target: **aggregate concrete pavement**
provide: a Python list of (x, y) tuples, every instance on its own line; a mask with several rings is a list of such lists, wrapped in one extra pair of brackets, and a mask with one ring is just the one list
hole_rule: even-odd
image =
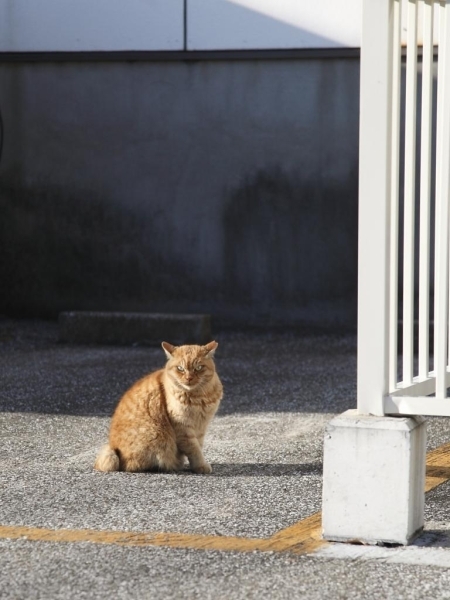
[[(57, 329), (54, 323), (0, 320), (0, 435), (2, 443), (0, 462), (0, 598), (225, 598), (450, 598), (450, 513), (447, 500), (450, 483), (445, 483), (426, 495), (427, 532), (409, 549), (369, 548), (332, 543), (306, 554), (290, 552), (239, 552), (145, 545), (140, 547), (103, 543), (9, 539), (1, 533), (2, 526), (17, 526), (77, 531), (157, 533), (265, 539), (321, 510), (322, 439), (324, 426), (333, 416), (356, 405), (356, 341), (354, 336), (305, 336), (287, 333), (248, 334), (224, 333), (218, 336), (217, 366), (226, 394), (205, 442), (205, 453), (215, 470), (211, 476), (195, 476), (187, 470), (179, 474), (102, 474), (91, 469), (98, 447), (106, 440), (109, 418), (117, 400), (135, 379), (165, 363), (162, 350), (154, 347), (112, 347), (74, 346), (57, 343)], [(430, 450), (450, 441), (449, 420), (436, 418), (428, 420), (428, 443)]]

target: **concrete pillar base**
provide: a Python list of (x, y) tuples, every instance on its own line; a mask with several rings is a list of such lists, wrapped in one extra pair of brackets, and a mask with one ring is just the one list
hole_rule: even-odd
[(325, 430), (323, 489), (323, 537), (331, 541), (358, 542), (369, 544), (408, 544), (423, 529), (424, 515), (425, 462), (426, 452), (426, 421), (421, 417), (381, 417), (361, 415), (355, 410), (349, 410), (331, 421)]

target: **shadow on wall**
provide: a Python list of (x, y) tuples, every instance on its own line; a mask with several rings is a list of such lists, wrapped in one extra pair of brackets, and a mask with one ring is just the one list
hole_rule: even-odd
[[(324, 186), (321, 182), (308, 184), (300, 183), (277, 168), (260, 172), (248, 178), (240, 188), (234, 191), (225, 212), (226, 233), (225, 256), (228, 289), (233, 290), (235, 299), (255, 308), (262, 315), (278, 319), (283, 313), (292, 315), (294, 322), (299, 309), (319, 303), (324, 305), (342, 301), (347, 304), (347, 320), (356, 319), (357, 267), (357, 190), (358, 182), (356, 170), (345, 186)], [(354, 202), (349, 202), (349, 197), (354, 198)]]
[[(354, 327), (356, 314), (357, 256), (357, 176), (352, 174), (345, 186), (306, 185), (276, 167), (256, 173), (228, 195), (222, 215), (217, 214), (224, 239), (208, 250), (218, 257), (217, 272), (223, 274), (213, 286), (198, 257), (187, 249), (182, 262), (177, 254), (161, 253), (158, 241), (163, 234), (152, 221), (151, 213), (135, 213), (117, 208), (106, 198), (95, 197), (92, 193), (70, 192), (57, 186), (31, 189), (0, 187), (0, 277), (5, 290), (0, 299), (0, 312), (14, 316), (54, 317), (62, 310), (117, 310), (163, 312), (204, 312), (212, 314), (218, 325), (298, 325)], [(219, 264), (219, 256), (224, 256), (224, 262)]]
[(114, 310), (154, 310), (153, 306), (163, 297), (168, 298), (185, 293), (189, 297), (193, 278), (167, 262), (152, 242), (152, 224), (138, 215), (115, 209), (108, 200), (93, 196), (92, 192), (82, 195), (78, 189), (72, 196), (67, 190), (53, 185), (40, 189), (8, 188), (0, 187), (0, 212), (2, 216), (0, 224), (0, 278), (6, 292), (1, 296), (0, 311), (10, 315), (24, 316), (55, 317), (59, 311), (71, 309)]

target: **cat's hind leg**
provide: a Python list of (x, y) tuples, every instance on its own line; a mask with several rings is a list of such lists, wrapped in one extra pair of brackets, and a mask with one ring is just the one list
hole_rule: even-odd
[(156, 453), (156, 458), (159, 468), (164, 471), (178, 471), (183, 469), (185, 460), (185, 455), (178, 449), (176, 444), (174, 440), (170, 440), (170, 442), (168, 443)]
[(178, 471), (182, 469), (184, 464), (184, 455), (178, 452), (175, 443), (173, 447), (148, 450), (142, 450), (140, 453), (136, 452), (125, 455), (121, 452), (120, 460), (121, 466), (121, 470), (131, 472), (139, 472), (156, 470), (165, 472)]

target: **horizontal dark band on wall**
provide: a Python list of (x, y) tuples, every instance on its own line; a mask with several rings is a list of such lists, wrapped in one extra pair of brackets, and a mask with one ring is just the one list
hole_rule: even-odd
[(144, 62), (155, 61), (203, 61), (258, 60), (315, 59), (359, 58), (360, 48), (326, 48), (324, 49), (300, 49), (278, 50), (233, 50), (201, 51), (110, 51), (56, 52), (0, 52), (0, 62), (105, 62), (138, 61)]

